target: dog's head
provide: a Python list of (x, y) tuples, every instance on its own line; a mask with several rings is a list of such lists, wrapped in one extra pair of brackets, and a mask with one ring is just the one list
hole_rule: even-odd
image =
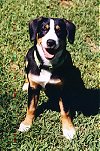
[(55, 54), (59, 51), (64, 49), (66, 45), (66, 36), (71, 44), (73, 44), (75, 36), (75, 25), (71, 22), (67, 20), (63, 19), (55, 18), (49, 18), (41, 17), (34, 20), (29, 23), (29, 28), (30, 40), (35, 42), (33, 43), (36, 45), (38, 44), (42, 49), (44, 56), (46, 59), (50, 59), (54, 58)]

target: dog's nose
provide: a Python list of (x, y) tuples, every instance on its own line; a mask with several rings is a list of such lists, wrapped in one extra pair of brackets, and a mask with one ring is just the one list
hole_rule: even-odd
[(56, 41), (51, 39), (48, 39), (47, 42), (47, 46), (51, 47), (55, 47), (56, 45)]

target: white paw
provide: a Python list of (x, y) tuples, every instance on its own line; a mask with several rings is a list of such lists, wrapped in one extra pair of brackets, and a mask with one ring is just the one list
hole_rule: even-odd
[(23, 87), (22, 88), (23, 91), (28, 91), (28, 89), (29, 83), (24, 83)]
[(22, 123), (21, 123), (19, 128), (18, 131), (23, 132), (28, 131), (29, 130), (31, 126), (30, 125), (26, 125)]
[(65, 128), (63, 130), (63, 134), (66, 138), (70, 140), (74, 138), (73, 137), (75, 134), (75, 130), (76, 129), (72, 128), (69, 130)]

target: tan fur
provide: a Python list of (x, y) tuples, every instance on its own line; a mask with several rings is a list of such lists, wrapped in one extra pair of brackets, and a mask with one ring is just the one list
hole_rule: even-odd
[(37, 35), (37, 42), (40, 46), (42, 42), (42, 38), (38, 38), (38, 33)]
[(35, 113), (37, 105), (38, 96), (36, 96), (38, 95), (34, 96), (29, 107), (28, 109), (27, 107), (27, 113), (25, 119), (22, 123), (25, 125), (32, 125), (32, 122), (35, 116)]
[(70, 112), (65, 112), (64, 109), (62, 100), (61, 97), (59, 103), (61, 115), (62, 128), (64, 129), (64, 128), (68, 129), (68, 130), (73, 128), (74, 127), (71, 120), (69, 113)]

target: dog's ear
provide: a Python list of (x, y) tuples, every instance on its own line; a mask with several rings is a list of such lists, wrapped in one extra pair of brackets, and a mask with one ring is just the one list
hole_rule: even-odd
[(29, 30), (30, 38), (31, 42), (35, 40), (37, 35), (37, 30), (39, 22), (41, 21), (43, 17), (42, 17), (35, 19), (29, 22)]
[(68, 38), (68, 42), (72, 44), (74, 43), (75, 35), (76, 27), (71, 21), (64, 19), (64, 21), (66, 25), (67, 34)]

